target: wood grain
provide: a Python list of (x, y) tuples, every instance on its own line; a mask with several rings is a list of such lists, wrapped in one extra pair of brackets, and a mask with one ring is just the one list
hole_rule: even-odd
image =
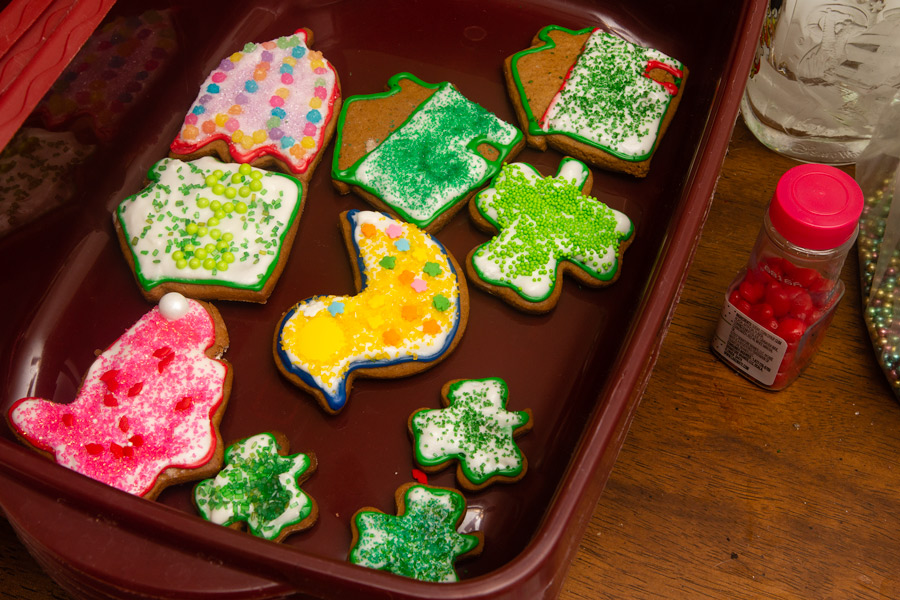
[[(708, 345), (722, 305), (725, 289), (747, 258), (778, 176), (796, 163), (764, 149), (738, 121), (714, 201), (688, 280), (653, 374), (613, 472), (584, 535), (561, 592), (561, 600), (598, 599), (883, 599), (900, 599), (900, 408), (876, 362), (861, 315), (856, 254), (853, 250), (842, 275), (848, 290), (817, 356), (799, 380), (782, 392), (767, 392), (740, 377), (713, 356)], [(8, 524), (0, 520), (0, 589), (6, 599), (67, 598), (66, 594), (43, 573), (17, 540)]]

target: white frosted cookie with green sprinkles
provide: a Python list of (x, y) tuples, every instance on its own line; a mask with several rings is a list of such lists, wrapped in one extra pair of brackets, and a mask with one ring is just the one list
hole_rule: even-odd
[(461, 493), (453, 489), (408, 482), (394, 492), (398, 515), (390, 515), (369, 506), (358, 510), (351, 519), (352, 539), (348, 560), (353, 564), (423, 581), (438, 582), (454, 582), (459, 579), (454, 565), (458, 559), (480, 554), (483, 546), (483, 532), (463, 533), (458, 532), (467, 511), (466, 499)]
[(300, 484), (313, 474), (317, 466), (316, 456), (311, 453), (288, 454), (288, 440), (282, 433), (268, 432), (255, 435), (231, 444), (224, 452), (224, 466), (215, 477), (200, 482), (194, 488), (193, 501), (201, 516), (211, 522), (236, 529), (246, 528), (252, 535), (278, 543), (292, 533), (311, 527), (317, 519), (318, 509), (315, 500), (300, 488)]
[(144, 190), (123, 200), (113, 215), (120, 243), (144, 297), (154, 301), (172, 290), (192, 298), (266, 302), (287, 261), (302, 211), (305, 189), (300, 181), (288, 175), (266, 171), (243, 164), (222, 163), (210, 156), (188, 162), (166, 158), (155, 164), (148, 174), (149, 184)]
[(497, 173), (502, 163), (513, 158), (524, 145), (522, 134), (518, 129), (467, 98), (449, 82), (429, 84), (408, 73), (399, 73), (389, 79), (386, 92), (351, 97), (346, 100), (339, 118), (331, 180), (342, 195), (352, 190), (375, 207), (431, 233), (437, 232), (468, 200), (472, 194)]
[(528, 145), (542, 151), (549, 147), (598, 167), (644, 177), (649, 171), (650, 161), (680, 102), (688, 70), (681, 62), (657, 50), (632, 43), (614, 34), (595, 28), (575, 31), (556, 26), (546, 26), (532, 39), (532, 46), (507, 58), (504, 65), (507, 86)]
[(483, 489), (495, 482), (514, 482), (520, 480), (527, 472), (527, 459), (514, 440), (532, 428), (533, 420), (531, 410), (507, 411), (508, 389), (506, 383), (499, 377), (473, 380), (454, 380), (442, 387), (442, 409), (418, 409), (408, 419), (408, 428), (412, 438), (415, 461), (426, 472), (435, 472), (457, 462), (457, 479), (461, 486), (472, 491)]
[(476, 286), (503, 299), (516, 308), (533, 313), (547, 313), (555, 307), (561, 294), (563, 273), (568, 273), (585, 286), (598, 287), (608, 285), (618, 279), (623, 254), (634, 238), (634, 225), (628, 216), (587, 195), (592, 188), (592, 175), (585, 163), (566, 156), (561, 160), (556, 176), (544, 177), (528, 163), (507, 163), (487, 188), (474, 197), (470, 204), (470, 214), (478, 228), (496, 235), (489, 241), (473, 249), (467, 257), (466, 266), (468, 277)]

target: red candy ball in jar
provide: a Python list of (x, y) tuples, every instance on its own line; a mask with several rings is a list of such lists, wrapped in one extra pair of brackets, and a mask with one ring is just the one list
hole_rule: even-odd
[(818, 346), (844, 292), (840, 273), (848, 252), (855, 241), (864, 201), (862, 192), (854, 179), (839, 169), (819, 164), (804, 164), (788, 170), (781, 178), (765, 215), (764, 222), (746, 266), (729, 286), (719, 324), (711, 345), (713, 352), (735, 370), (764, 388), (778, 390), (792, 383), (807, 365)]

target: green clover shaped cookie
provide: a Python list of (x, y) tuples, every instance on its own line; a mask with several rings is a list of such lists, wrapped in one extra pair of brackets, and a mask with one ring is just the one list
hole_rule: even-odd
[(527, 470), (527, 461), (513, 439), (531, 429), (533, 421), (530, 410), (513, 412), (506, 410), (508, 389), (504, 381), (496, 377), (477, 380), (456, 380), (445, 384), (442, 390), (442, 402), (445, 408), (437, 410), (421, 409), (411, 415), (408, 422), (409, 431), (413, 439), (415, 461), (427, 472), (434, 472), (449, 466), (453, 460), (458, 460), (457, 477), (460, 485), (469, 490), (483, 489), (496, 481), (514, 482), (522, 478)]
[(282, 434), (262, 433), (233, 444), (225, 450), (225, 466), (215, 478), (202, 481), (194, 489), (194, 502), (202, 517), (214, 523), (239, 529), (245, 523), (251, 534), (271, 541), (280, 541), (292, 533), (312, 526), (317, 518), (318, 512), (316, 502), (298, 486), (316, 470), (317, 462), (314, 454), (285, 455), (289, 444)]
[(478, 286), (526, 312), (544, 313), (554, 309), (561, 293), (562, 273), (567, 272), (584, 285), (595, 287), (608, 285), (617, 279), (622, 256), (634, 235), (634, 225), (626, 215), (587, 195), (592, 186), (592, 175), (586, 164), (566, 156), (561, 162), (555, 177), (544, 177), (531, 165), (524, 163), (506, 163), (489, 187), (475, 196), (470, 204), (470, 214), (478, 227), (495, 235), (490, 241), (470, 251), (466, 262), (468, 277)]
[(351, 523), (354, 537), (348, 559), (351, 563), (424, 581), (452, 582), (458, 579), (454, 564), (458, 558), (480, 554), (483, 543), (483, 533), (459, 534), (457, 530), (466, 512), (466, 500), (457, 490), (411, 483), (396, 489), (397, 517), (368, 507), (354, 513)]

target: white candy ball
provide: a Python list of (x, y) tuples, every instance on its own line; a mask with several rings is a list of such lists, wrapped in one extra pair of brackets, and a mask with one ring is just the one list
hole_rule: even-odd
[(175, 292), (171, 292), (164, 295), (159, 302), (159, 310), (163, 317), (170, 321), (174, 321), (179, 319), (187, 313), (189, 309), (188, 300), (182, 294)]

